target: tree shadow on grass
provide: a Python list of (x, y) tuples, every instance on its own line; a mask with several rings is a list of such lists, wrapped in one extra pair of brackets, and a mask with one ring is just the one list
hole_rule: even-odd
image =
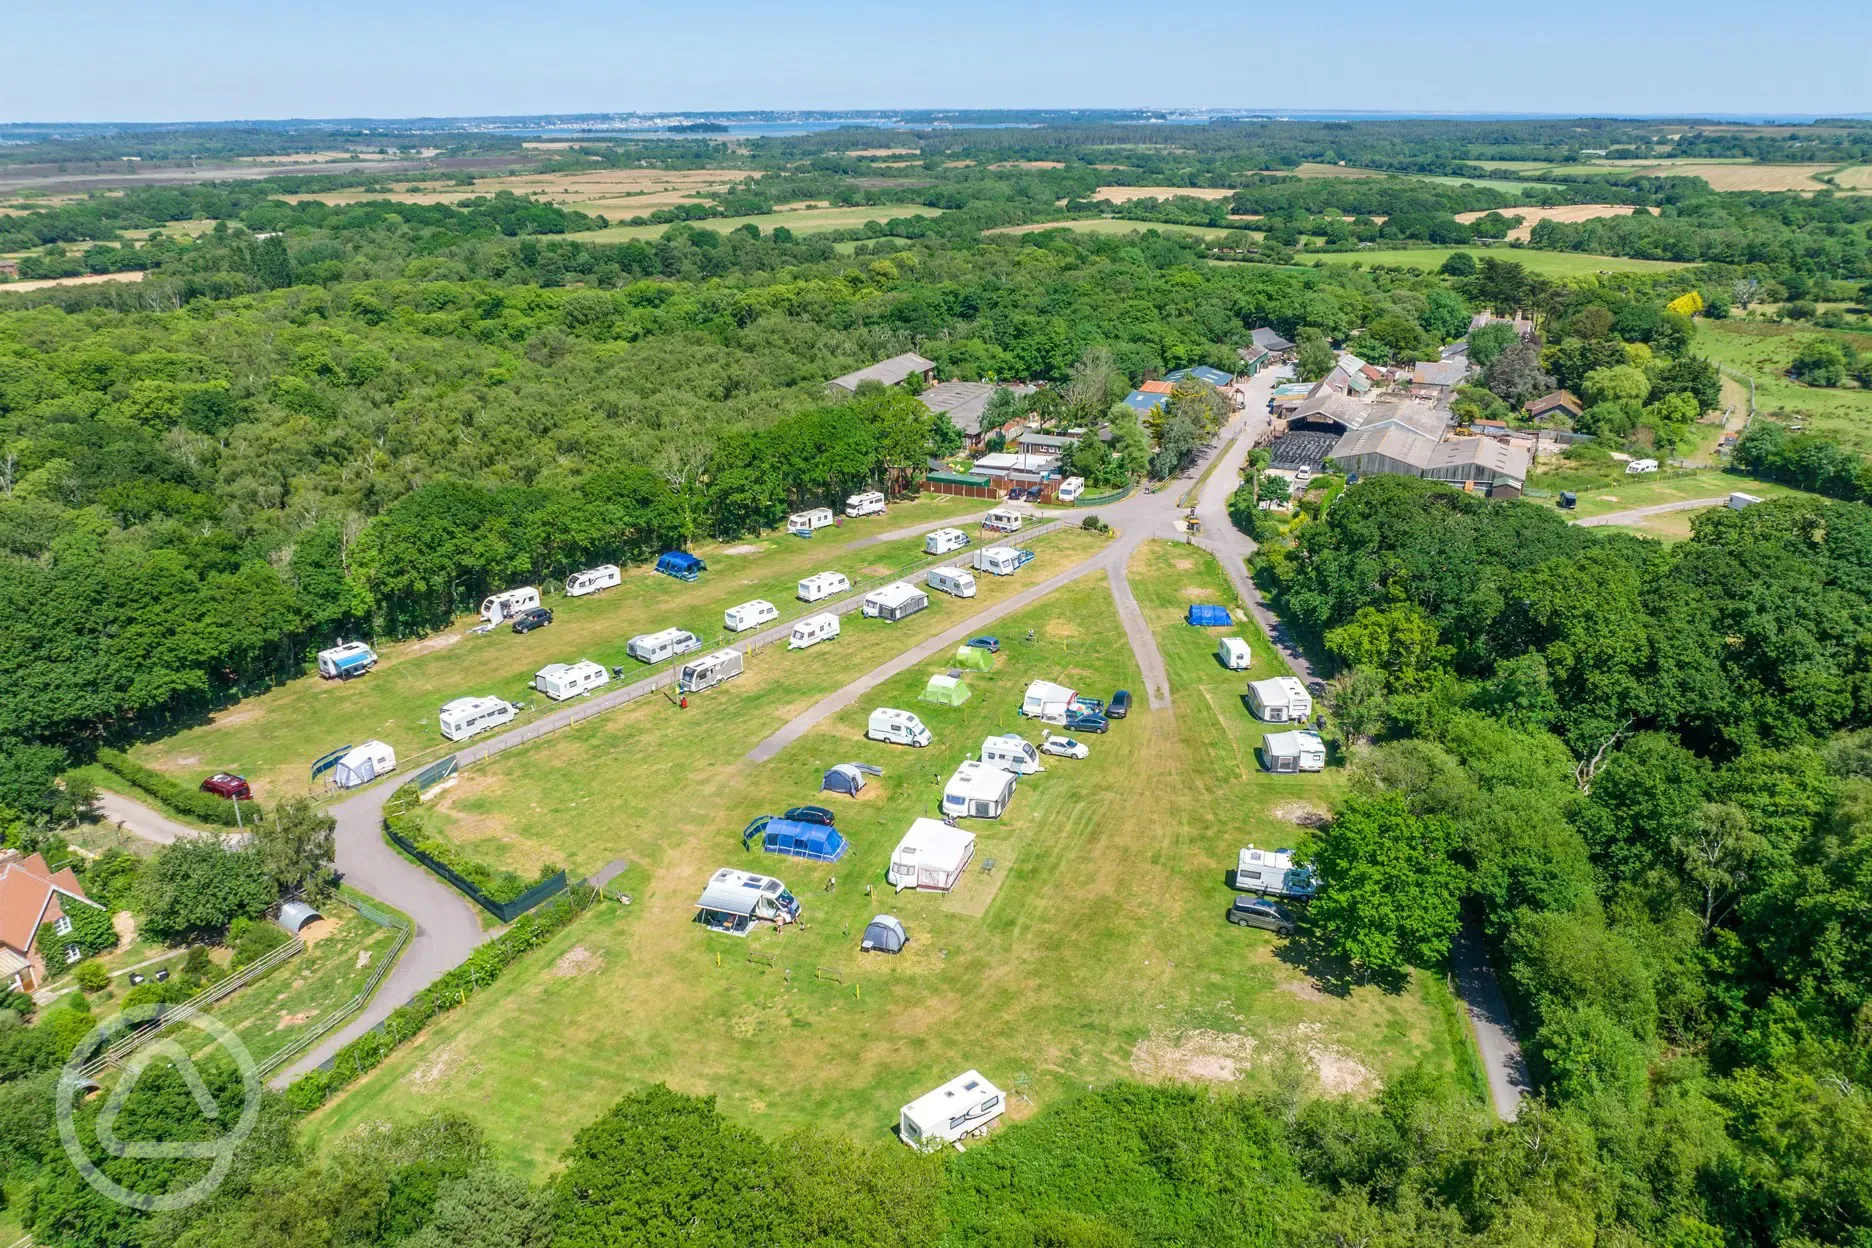
[(1331, 950), (1323, 937), (1303, 918), (1292, 936), (1278, 943), (1274, 954), (1278, 960), (1306, 975), (1319, 990), (1331, 996), (1344, 999), (1358, 986), (1375, 986), (1391, 996), (1401, 993), (1408, 982), (1408, 973), (1375, 971), (1363, 976), (1344, 958)]

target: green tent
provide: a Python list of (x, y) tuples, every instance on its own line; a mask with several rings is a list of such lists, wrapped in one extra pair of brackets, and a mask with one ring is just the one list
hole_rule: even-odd
[(957, 651), (954, 657), (955, 665), (962, 668), (981, 671), (991, 670), (993, 663), (993, 656), (984, 648), (962, 645)]
[(939, 674), (931, 677), (921, 696), (921, 700), (949, 706), (959, 706), (971, 698), (971, 691), (959, 678), (943, 674)]

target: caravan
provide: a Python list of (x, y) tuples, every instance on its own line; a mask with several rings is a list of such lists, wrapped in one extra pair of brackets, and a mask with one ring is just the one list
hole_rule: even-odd
[(850, 591), (851, 583), (845, 575), (834, 571), (828, 571), (812, 575), (798, 582), (796, 592), (799, 599), (810, 604)]
[(789, 534), (812, 538), (818, 529), (835, 524), (835, 516), (830, 508), (822, 507), (790, 515), (787, 522), (787, 530)]
[(779, 879), (724, 867), (713, 874), (696, 905), (698, 922), (708, 929), (745, 937), (756, 923), (764, 921), (782, 925), (797, 919), (802, 906)]
[(345, 789), (358, 787), (395, 770), (398, 763), (393, 748), (381, 741), (371, 740), (351, 749), (335, 764), (332, 774), (334, 783)]
[(378, 657), (371, 647), (361, 642), (341, 643), (335, 647), (317, 653), (317, 665), (322, 678), (345, 680), (365, 673), (377, 663)]
[(941, 809), (948, 818), (999, 818), (1007, 810), (1019, 779), (1014, 773), (980, 760), (969, 760), (960, 765), (945, 786)]
[(1030, 683), (1024, 694), (1020, 713), (1023, 717), (1039, 719), (1047, 723), (1063, 724), (1077, 696), (1075, 690), (1048, 681), (1041, 680)]
[(931, 745), (933, 738), (931, 732), (915, 713), (891, 708), (876, 708), (869, 715), (866, 737), (875, 741), (906, 745), (919, 748)]
[(808, 648), (826, 640), (835, 639), (840, 636), (840, 620), (837, 614), (827, 612), (808, 617), (795, 624), (789, 637), (788, 650)]
[(862, 614), (867, 618), (878, 618), (891, 623), (928, 608), (930, 600), (927, 594), (904, 582), (896, 582), (867, 593), (862, 600)]
[(700, 692), (741, 674), (744, 669), (743, 655), (734, 649), (723, 649), (691, 661), (682, 667), (678, 680), (678, 690), (684, 694)]
[(885, 515), (887, 502), (885, 495), (875, 492), (865, 492), (849, 497), (845, 510), (846, 516), (854, 518), (872, 515)]
[(1005, 1098), (999, 1089), (973, 1069), (900, 1109), (899, 1135), (905, 1144), (919, 1152), (932, 1152), (971, 1135), (982, 1133), (1005, 1112)]
[(769, 601), (756, 599), (733, 607), (724, 612), (724, 626), (730, 632), (741, 632), (756, 628), (779, 619), (780, 611)]
[(969, 571), (953, 566), (945, 566), (932, 569), (928, 572), (926, 580), (929, 587), (961, 598), (973, 598), (977, 592), (976, 582)]
[(645, 663), (657, 663), (672, 657), (699, 649), (701, 642), (695, 634), (683, 629), (671, 628), (656, 633), (633, 636), (627, 644), (627, 653), (633, 658)]
[(555, 663), (545, 666), (536, 673), (532, 684), (536, 691), (556, 701), (562, 701), (590, 692), (608, 683), (611, 676), (604, 666), (589, 660), (582, 660), (573, 664)]
[(490, 624), (497, 624), (524, 611), (541, 605), (541, 597), (536, 587), (524, 587), (489, 596), (482, 603), (480, 611), (481, 618)]
[(1061, 484), (1057, 492), (1058, 501), (1062, 503), (1073, 503), (1081, 497), (1085, 488), (1084, 478), (1075, 476), (1066, 478)]
[(566, 580), (564, 592), (566, 597), (577, 597), (592, 594), (621, 584), (621, 571), (617, 565), (607, 564), (570, 575)]
[(981, 750), (981, 760), (1018, 775), (1034, 774), (1045, 770), (1034, 747), (1015, 733), (985, 737)]
[(517, 713), (515, 707), (501, 699), (489, 696), (457, 698), (441, 707), (438, 719), (441, 734), (448, 740), (459, 741), (512, 721)]
[(1023, 517), (1019, 512), (1011, 508), (998, 508), (988, 512), (983, 521), (983, 528), (1010, 533), (1018, 531), (1022, 527)]
[(1316, 892), (1317, 882), (1308, 866), (1295, 864), (1291, 849), (1259, 850), (1252, 845), (1240, 850), (1233, 885), (1236, 890), (1299, 900), (1310, 900)]
[(1244, 639), (1237, 637), (1225, 637), (1220, 640), (1217, 653), (1218, 659), (1225, 668), (1232, 671), (1249, 669), (1251, 663), (1251, 654), (1249, 645)]
[(1033, 560), (1034, 551), (1002, 546), (991, 546), (976, 551), (973, 558), (973, 569), (999, 576), (1009, 575)]
[(933, 531), (926, 535), (924, 549), (926, 554), (941, 555), (966, 547), (970, 539), (964, 531), (956, 528), (941, 528)]
[(1312, 697), (1299, 679), (1291, 676), (1284, 676), (1248, 683), (1248, 694), (1250, 709), (1256, 718), (1264, 722), (1304, 722), (1313, 714)]
[(974, 852), (976, 839), (972, 833), (935, 819), (917, 818), (893, 851), (887, 870), (887, 883), (900, 892), (906, 888), (943, 892), (952, 891), (960, 881)]

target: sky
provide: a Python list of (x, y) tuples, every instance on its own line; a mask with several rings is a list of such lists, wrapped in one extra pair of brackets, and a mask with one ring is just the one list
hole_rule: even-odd
[(1872, 4), (1864, 0), (1787, 0), (1769, 7), (1732, 0), (1570, 0), (1563, 4), (1403, 0), (1336, 0), (1332, 5), (1219, 3), (1215, 0), (959, 0), (927, 8), (838, 0), (645, 4), (638, 0), (330, 0), (298, 5), (221, 0), (94, 0), (73, 10), (45, 4), (8, 6), (6, 63), (0, 70), (0, 121), (160, 121), (812, 108), (1162, 107), (1644, 115), (1872, 113)]

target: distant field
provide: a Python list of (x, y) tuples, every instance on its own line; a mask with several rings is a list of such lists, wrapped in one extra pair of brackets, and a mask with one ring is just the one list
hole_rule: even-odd
[(1528, 189), (1553, 188), (1560, 184), (1502, 179), (1473, 178), (1450, 175), (1401, 175), (1415, 177), (1421, 180), (1452, 185), (1468, 185), (1496, 190), (1511, 195), (1520, 194)]
[[(872, 219), (882, 223), (894, 218), (940, 215), (943, 210), (919, 205), (907, 204), (872, 207), (847, 207), (700, 220), (690, 224), (715, 231), (725, 232), (750, 224), (757, 226), (764, 235), (783, 225), (798, 235), (860, 227)], [(564, 237), (581, 241), (612, 243), (661, 237), (669, 225), (613, 226), (606, 229), (569, 234)]]
[(983, 232), (989, 234), (1025, 234), (1065, 229), (1083, 233), (1116, 236), (1155, 230), (1161, 233), (1190, 235), (1212, 241), (1224, 240), (1240, 234), (1259, 239), (1261, 232), (1129, 220), (1118, 218), (1094, 218), (1059, 222), (1039, 223), (999, 228)]
[[(1510, 240), (1528, 241), (1534, 224), (1541, 220), (1551, 220), (1567, 223), (1575, 223), (1603, 217), (1630, 215), (1633, 210), (1630, 206), (1608, 205), (1569, 205), (1556, 207), (1517, 207), (1498, 210), (1505, 216), (1521, 216), (1524, 224), (1511, 230), (1507, 236)], [(1488, 212), (1468, 212), (1456, 214), (1456, 220), (1467, 224), (1484, 217)]]
[(1845, 168), (1833, 175), (1833, 180), (1842, 187), (1857, 190), (1872, 190), (1872, 165), (1860, 165)]
[(29, 291), (61, 286), (94, 284), (112, 282), (124, 282), (133, 283), (142, 281), (145, 276), (143, 270), (108, 274), (91, 274), (59, 278), (22, 280), (0, 283), (0, 294)]
[(1824, 188), (1814, 175), (1828, 172), (1836, 166), (1816, 164), (1740, 164), (1687, 161), (1682, 163), (1638, 165), (1631, 162), (1619, 162), (1617, 167), (1633, 174), (1660, 176), (1701, 176), (1715, 191), (1816, 191)]
[(1122, 204), (1146, 198), (1163, 200), (1175, 197), (1187, 197), (1209, 200), (1231, 198), (1235, 192), (1229, 188), (1176, 187), (1164, 186), (1100, 186), (1092, 195), (1093, 200), (1107, 200), (1113, 203)]
[(1290, 172), (1296, 176), (1307, 178), (1372, 178), (1394, 176), (1386, 171), (1339, 165), (1305, 162)]
[(1764, 497), (1797, 494), (1797, 490), (1713, 469), (1690, 472), (1651, 474), (1627, 477), (1616, 466), (1604, 471), (1570, 471), (1564, 468), (1535, 475), (1528, 484), (1538, 489), (1575, 491), (1579, 499), (1573, 516), (1584, 518), (1639, 508), (1706, 498), (1726, 498), (1732, 492), (1740, 491)]
[(1380, 264), (1418, 267), (1427, 271), (1438, 268), (1454, 251), (1465, 251), (1479, 259), (1488, 256), (1517, 262), (1532, 272), (1550, 276), (1578, 276), (1617, 271), (1654, 272), (1687, 267), (1679, 263), (1520, 248), (1512, 249), (1423, 248), (1385, 251), (1378, 250), (1335, 253), (1317, 255), (1297, 253), (1296, 263), (1309, 263), (1316, 259), (1334, 263), (1360, 262), (1369, 267)]
[(1064, 162), (1039, 160), (1040, 161), (1012, 161), (998, 162), (987, 166), (992, 169), (1021, 169), (1025, 170), (1058, 169), (1064, 168)]
[(1786, 324), (1734, 320), (1728, 321), (1701, 321), (1693, 349), (1725, 367), (1755, 378), (1757, 411), (1770, 416), (1781, 413), (1803, 425), (1805, 432), (1820, 433), (1862, 453), (1872, 453), (1872, 391), (1848, 387), (1825, 389), (1806, 386), (1787, 378), (1784, 373), (1802, 342), (1815, 337), (1828, 337), (1851, 342), (1859, 351), (1872, 351), (1872, 334), (1805, 329)]
[(760, 173), (740, 170), (706, 170), (604, 169), (587, 172), (477, 177), (473, 186), (464, 187), (432, 176), (385, 176), (393, 189), (387, 193), (354, 189), (324, 193), (280, 196), (289, 201), (315, 200), (335, 204), (387, 199), (403, 202), (452, 205), (469, 198), (493, 195), (503, 190), (519, 195), (529, 195), (594, 215), (626, 218), (685, 203), (689, 204)]

